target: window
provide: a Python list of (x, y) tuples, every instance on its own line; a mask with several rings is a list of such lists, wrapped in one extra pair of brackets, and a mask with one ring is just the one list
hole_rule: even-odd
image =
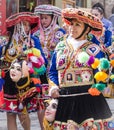
[(76, 6), (83, 7), (87, 7), (87, 0), (76, 0)]
[(19, 12), (26, 12), (27, 11), (34, 12), (34, 9), (37, 4), (37, 0), (19, 0)]
[(6, 17), (8, 17), (12, 15), (13, 14), (17, 13), (18, 11), (18, 0), (7, 0), (6, 3)]

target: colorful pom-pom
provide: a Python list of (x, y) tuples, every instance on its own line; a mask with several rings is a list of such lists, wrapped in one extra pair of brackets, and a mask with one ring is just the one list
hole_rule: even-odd
[(101, 92), (96, 88), (90, 88), (88, 91), (90, 95), (95, 96), (101, 95), (100, 94)]
[(100, 71), (102, 72), (97, 72), (94, 77), (98, 83), (99, 82), (102, 81), (100, 82), (105, 82), (108, 77), (108, 75), (104, 72)]
[(106, 84), (101, 83), (97, 83), (95, 86), (99, 91), (103, 91), (106, 87)]
[(114, 79), (114, 75), (113, 73), (110, 77), (110, 79)]
[(32, 74), (34, 73), (34, 69), (33, 68), (29, 68), (29, 73)]
[(37, 74), (41, 75), (45, 73), (46, 69), (47, 68), (43, 65), (39, 68), (35, 68), (34, 66), (34, 70)]
[(113, 68), (114, 66), (114, 60), (111, 60), (110, 63)]
[(28, 55), (26, 54), (31, 53), (32, 53), (32, 50), (30, 49), (26, 50), (25, 49), (24, 54)]
[(94, 56), (90, 56), (90, 57), (87, 63), (89, 67), (90, 66), (92, 65), (90, 64), (93, 64), (95, 60)]
[(31, 79), (34, 83), (35, 84), (41, 84), (41, 83), (40, 79), (36, 78), (31, 78)]
[(37, 48), (32, 48), (32, 51), (33, 55), (37, 56), (38, 58), (41, 54), (40, 50), (36, 49)]
[(97, 58), (95, 58), (94, 63), (91, 65), (93, 69), (96, 69), (98, 66), (100, 62)]
[(103, 58), (101, 60), (100, 58), (99, 70), (106, 70), (110, 68), (110, 62), (107, 60), (109, 59)]
[(78, 57), (78, 61), (81, 63), (85, 63), (89, 60), (89, 56), (86, 52), (82, 52), (80, 53), (79, 53)]

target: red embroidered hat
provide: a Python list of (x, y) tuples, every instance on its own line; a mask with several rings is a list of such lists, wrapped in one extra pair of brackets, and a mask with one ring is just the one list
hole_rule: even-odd
[(62, 17), (64, 22), (68, 24), (70, 24), (70, 20), (72, 19), (76, 19), (85, 23), (91, 27), (92, 29), (92, 33), (99, 36), (100, 34), (101, 36), (103, 31), (103, 27), (102, 23), (99, 18), (96, 17), (91, 14), (91, 13), (83, 11), (82, 9), (72, 8), (65, 8), (67, 9), (63, 9), (62, 12)]
[(39, 25), (39, 17), (34, 14), (35, 13), (27, 12), (19, 12), (21, 13), (17, 13), (13, 15), (12, 15), (8, 18), (6, 20), (6, 25), (7, 31), (12, 31), (12, 29), (14, 26), (22, 21), (26, 21), (30, 22), (31, 28), (32, 31), (36, 31), (34, 30), (38, 29)]

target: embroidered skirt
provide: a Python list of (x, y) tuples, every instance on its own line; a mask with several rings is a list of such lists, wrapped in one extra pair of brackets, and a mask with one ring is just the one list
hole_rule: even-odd
[[(58, 106), (55, 119), (54, 125), (54, 129), (67, 130), (78, 130), (79, 128), (86, 129), (90, 129), (94, 128), (98, 130), (105, 130), (103, 129), (109, 130), (111, 127), (111, 125), (109, 124), (112, 120), (112, 114), (106, 101), (102, 94), (99, 96), (91, 96), (90, 94), (86, 94), (84, 95), (73, 96), (67, 97), (62, 97), (58, 98)], [(69, 87), (61, 88), (60, 93), (60, 95), (65, 95), (86, 93), (90, 87), (91, 86), (79, 86), (77, 87)]]
[[(5, 79), (5, 83), (3, 88), (4, 90), (4, 104), (0, 109), (2, 111), (10, 112), (15, 113), (22, 113), (22, 110), (20, 110), (19, 105), (19, 100), (17, 94), (18, 96), (18, 91), (15, 85), (15, 82), (12, 81), (9, 75), (9, 72), (7, 72), (4, 81)], [(31, 99), (26, 105), (26, 109), (28, 112), (32, 112), (36, 111), (40, 109), (44, 109), (44, 104), (43, 106), (42, 100), (39, 99), (39, 94), (38, 94), (32, 98)]]

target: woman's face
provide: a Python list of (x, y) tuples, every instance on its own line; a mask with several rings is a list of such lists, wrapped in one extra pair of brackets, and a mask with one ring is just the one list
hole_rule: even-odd
[(101, 20), (103, 16), (97, 9), (92, 9), (91, 12), (91, 14), (97, 17)]
[(52, 16), (47, 14), (41, 14), (40, 16), (41, 24), (43, 28), (46, 28), (51, 24), (52, 20)]
[(29, 34), (30, 28), (30, 23), (27, 21), (23, 21), (23, 23), (24, 29), (27, 35)]
[(85, 24), (82, 22), (75, 19), (74, 18), (71, 22), (70, 29), (70, 33), (73, 38), (79, 40), (85, 40), (86, 32), (82, 35), (84, 36), (82, 36), (79, 38), (78, 38), (82, 33), (85, 27)]
[(49, 103), (49, 104), (46, 109), (45, 112), (45, 117), (47, 121), (52, 122), (54, 121), (57, 108), (58, 103), (57, 99), (52, 99)]
[(19, 80), (22, 76), (22, 69), (20, 64), (16, 62), (12, 64), (10, 70), (10, 75), (11, 79), (15, 82), (19, 81)]

